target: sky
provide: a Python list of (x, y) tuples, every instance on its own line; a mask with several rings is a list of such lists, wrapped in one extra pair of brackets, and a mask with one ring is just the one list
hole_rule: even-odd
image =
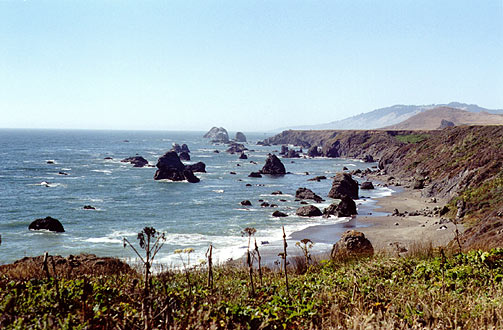
[(146, 129), (151, 130), (207, 130), (213, 126), (222, 126), (232, 131), (266, 131), (281, 127), (325, 123), (396, 104), (429, 104), (456, 101), (476, 104), (489, 109), (503, 109), (503, 0), (466, 1), (366, 0), (297, 1), (293, 0), (161, 1), (95, 0), (27, 1), (0, 0), (0, 128)]

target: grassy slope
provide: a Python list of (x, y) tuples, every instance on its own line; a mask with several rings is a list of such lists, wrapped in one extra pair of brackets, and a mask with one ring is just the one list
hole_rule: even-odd
[[(503, 326), (503, 249), (488, 252), (471, 252), (448, 257), (434, 256), (431, 250), (419, 257), (397, 258), (378, 256), (368, 259), (340, 261), (323, 261), (303, 274), (290, 274), (290, 292), (286, 290), (284, 278), (281, 273), (269, 271), (265, 273), (262, 286), (255, 272), (256, 294), (252, 296), (249, 289), (247, 269), (228, 265), (215, 268), (215, 287), (211, 291), (206, 285), (206, 270), (192, 270), (189, 275), (181, 273), (165, 273), (153, 279), (150, 305), (154, 328), (193, 329), (260, 329), (399, 328), (455, 328), (476, 329)], [(136, 329), (143, 328), (142, 307), (143, 293), (141, 279), (134, 275), (98, 276), (90, 275), (56, 280), (14, 280), (4, 274), (0, 279), (0, 327), (7, 329), (46, 328), (105, 329), (109, 328)]]

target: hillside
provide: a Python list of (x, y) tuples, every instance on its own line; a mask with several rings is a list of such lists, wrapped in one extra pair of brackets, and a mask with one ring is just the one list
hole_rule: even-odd
[(376, 129), (397, 124), (417, 114), (434, 108), (443, 107), (448, 107), (455, 108), (475, 113), (484, 112), (495, 114), (503, 114), (503, 109), (493, 110), (484, 108), (474, 104), (468, 104), (456, 102), (452, 102), (447, 104), (413, 105), (396, 105), (378, 109), (340, 120), (314, 125), (308, 125), (292, 127), (285, 127), (277, 131), (281, 131), (289, 129), (300, 130), (326, 130), (349, 129)]
[(471, 112), (449, 107), (437, 107), (417, 114), (404, 121), (397, 124), (384, 127), (383, 129), (394, 130), (433, 130), (441, 128), (448, 125), (456, 126), (463, 125), (503, 125), (503, 115), (494, 114), (490, 114), (486, 112)]
[(440, 197), (449, 199), (450, 216), (454, 219), (457, 215), (470, 228), (464, 233), (463, 241), (466, 247), (481, 246), (486, 247), (503, 246), (503, 126), (459, 126), (442, 130), (424, 131), (385, 131), (318, 131), (286, 131), (266, 140), (272, 144), (307, 144), (320, 146), (324, 156), (331, 157), (365, 158), (370, 156), (379, 161), (380, 175), (392, 176), (409, 185), (413, 185), (416, 181), (420, 181), (424, 187), (421, 194), (425, 197)]

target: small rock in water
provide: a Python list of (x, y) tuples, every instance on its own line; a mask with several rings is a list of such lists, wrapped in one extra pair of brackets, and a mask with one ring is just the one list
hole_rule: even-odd
[(250, 201), (248, 200), (244, 200), (240, 202), (241, 205), (246, 206), (250, 206), (252, 205)]
[(96, 208), (90, 205), (86, 205), (82, 208), (84, 209), (89, 210), (95, 210)]
[(275, 217), (287, 217), (288, 215), (280, 211), (276, 211), (271, 214)]

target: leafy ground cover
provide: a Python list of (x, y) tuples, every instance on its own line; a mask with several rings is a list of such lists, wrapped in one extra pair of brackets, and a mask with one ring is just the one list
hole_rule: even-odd
[[(0, 328), (7, 329), (318, 329), (408, 328), (475, 329), (503, 328), (503, 248), (488, 251), (471, 251), (458, 254), (449, 254), (442, 251), (425, 250), (412, 256), (399, 258), (381, 255), (363, 259), (335, 260), (322, 260), (308, 267), (290, 267), (288, 291), (281, 270), (262, 269), (263, 275), (261, 281), (256, 270), (254, 295), (249, 288), (249, 269), (240, 265), (225, 264), (213, 268), (213, 288), (208, 286), (207, 267), (186, 267), (187, 271), (165, 271), (151, 277), (150, 293), (145, 297), (143, 277), (135, 272), (103, 276), (94, 274), (44, 277), (32, 279), (19, 279), (8, 273), (0, 274)], [(143, 321), (148, 313), (148, 325)]]

